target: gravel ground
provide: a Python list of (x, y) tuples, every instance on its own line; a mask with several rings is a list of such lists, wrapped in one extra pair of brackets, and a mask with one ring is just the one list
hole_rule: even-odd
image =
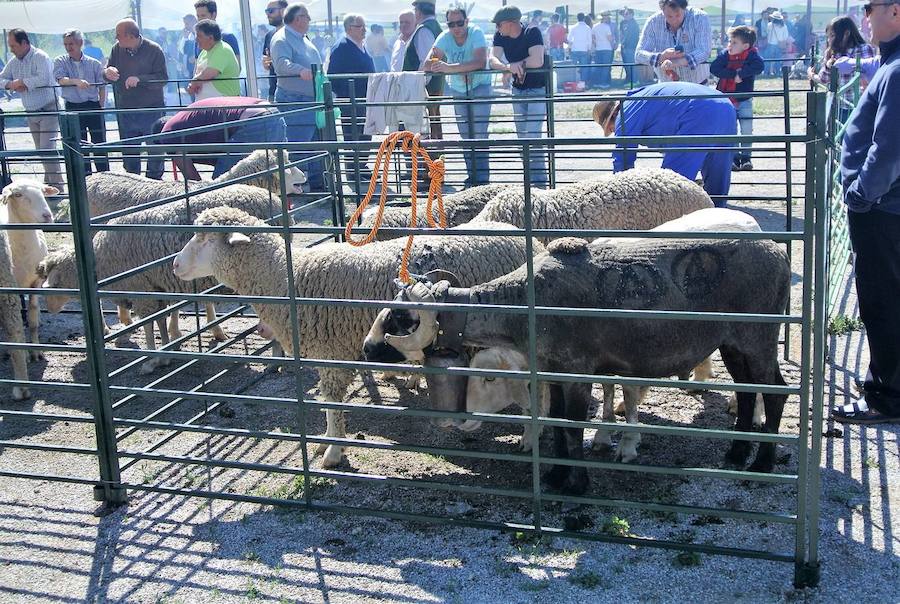
[[(823, 457), (820, 538), (822, 577), (818, 589), (794, 590), (790, 564), (546, 537), (539, 541), (520, 534), (389, 520), (143, 491), (144, 486), (224, 491), (228, 495), (302, 499), (305, 484), (293, 474), (140, 461), (122, 473), (133, 486), (128, 505), (112, 510), (97, 507), (88, 486), (0, 477), (0, 600), (14, 602), (281, 602), (496, 602), (569, 602), (587, 598), (623, 602), (797, 602), (897, 602), (900, 585), (892, 511), (898, 504), (898, 427), (843, 429), (826, 421)], [(651, 475), (609, 468), (591, 471), (592, 494), (609, 499), (647, 501), (793, 514), (797, 497), (788, 485)], [(579, 520), (601, 533), (793, 553), (794, 541), (789, 525), (643, 512), (616, 505), (578, 509)], [(365, 482), (316, 478), (308, 486), (317, 502), (492, 521), (529, 522), (532, 509), (524, 500), (413, 489), (381, 480)], [(340, 472), (529, 491), (532, 483), (525, 464), (354, 448)], [(0, 416), (0, 470), (96, 477), (96, 463), (89, 457), (66, 452), (37, 453), (15, 448), (16, 442), (94, 447), (93, 428), (75, 421), (34, 422), (7, 414)], [(466, 437), (433, 429), (426, 421), (359, 412), (349, 416), (348, 433), (368, 442), (401, 443), (515, 453), (522, 429), (497, 423)], [(158, 453), (301, 468), (301, 451), (297, 442), (186, 433), (161, 447)], [(653, 389), (641, 411), (642, 423), (727, 429), (731, 424), (723, 394)], [(201, 423), (229, 428), (296, 433), (303, 423), (311, 435), (325, 431), (321, 412), (300, 417), (296, 411), (260, 404), (231, 404), (216, 407)], [(727, 441), (645, 435), (637, 464), (720, 468)], [(825, 404), (843, 400), (866, 361), (861, 332), (830, 338)], [(293, 397), (297, 391), (293, 371), (263, 374), (262, 366), (238, 367), (207, 391), (227, 393), (246, 387), (250, 395)], [(347, 401), (424, 407), (425, 395), (399, 388), (399, 382), (364, 376), (353, 382)], [(784, 164), (758, 153), (756, 172), (735, 174), (736, 195), (783, 194)], [(49, 353), (47, 361), (30, 365), (32, 379), (66, 382), (87, 380), (88, 370), (82, 353)], [(47, 390), (26, 403), (2, 402), (4, 409), (76, 415), (91, 413), (88, 398)], [(42, 334), (46, 342), (84, 345), (79, 313), (43, 317)], [(784, 204), (738, 200), (735, 205), (752, 213), (767, 230), (784, 229)], [(155, 387), (187, 389), (225, 367), (209, 359)], [(116, 417), (141, 418), (159, 408), (161, 400), (144, 397), (121, 406)], [(138, 452), (166, 433), (144, 430), (125, 437), (119, 448)], [(165, 413), (160, 419), (179, 422), (209, 410), (200, 402), (190, 402)], [(562, 526), (575, 512), (547, 502), (541, 512), (547, 526)], [(799, 335), (793, 333), (791, 358), (781, 365), (788, 383), (798, 383)], [(145, 386), (161, 376), (138, 376), (133, 369), (112, 379), (114, 385)], [(776, 472), (797, 472), (797, 452), (780, 446)], [(566, 159), (566, 176), (582, 178), (595, 160), (583, 157)], [(798, 433), (799, 403), (791, 399), (786, 409), (782, 432)], [(591, 136), (590, 126), (562, 122), (558, 135)], [(840, 313), (854, 317), (856, 306), (852, 286), (847, 285)], [(252, 318), (230, 319), (226, 330), (233, 335), (253, 326)], [(803, 277), (799, 246), (794, 256), (796, 306)], [(317, 396), (312, 370), (300, 375), (305, 396)], [(135, 357), (109, 351), (108, 367), (118, 367)], [(228, 350), (236, 352), (264, 343), (253, 335)], [(760, 121), (757, 132), (777, 132), (781, 121)], [(185, 343), (186, 351), (209, 347), (205, 340)], [(795, 149), (794, 169), (803, 168), (802, 149)], [(610, 461), (611, 453), (593, 453), (592, 458)], [(122, 347), (141, 345), (141, 334)], [(188, 329), (194, 319), (184, 316), (181, 327)], [(322, 224), (321, 212), (305, 219)], [(729, 379), (717, 359), (719, 378)]]

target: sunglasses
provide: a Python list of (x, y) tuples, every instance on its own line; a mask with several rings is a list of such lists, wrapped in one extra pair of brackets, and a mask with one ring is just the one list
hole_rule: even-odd
[(272, 14), (280, 11), (283, 9), (280, 7), (277, 7), (273, 8), (266, 8), (265, 11), (266, 14)]
[(866, 16), (870, 16), (874, 8), (878, 6), (888, 6), (897, 3), (893, 1), (891, 2), (871, 2), (864, 5), (863, 8)]
[(465, 25), (465, 20), (459, 20), (457, 21), (449, 21), (446, 23), (449, 28), (464, 27)]

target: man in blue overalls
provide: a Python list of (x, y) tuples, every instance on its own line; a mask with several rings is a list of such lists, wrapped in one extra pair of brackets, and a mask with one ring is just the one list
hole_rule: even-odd
[[(603, 128), (606, 135), (635, 136), (730, 135), (736, 135), (736, 115), (734, 107), (729, 98), (706, 86), (687, 82), (667, 82), (636, 89), (627, 93), (629, 99), (624, 101), (610, 100), (598, 101), (593, 110), (594, 120)], [(704, 188), (718, 207), (725, 207), (731, 180), (731, 165), (734, 154), (732, 150), (702, 151), (673, 150), (664, 154), (662, 168), (668, 168), (692, 180), (701, 172)], [(618, 172), (634, 167), (636, 152), (627, 150), (613, 152), (613, 171)], [(723, 144), (683, 142), (676, 146), (723, 146)], [(624, 149), (635, 148), (636, 144), (618, 145)]]

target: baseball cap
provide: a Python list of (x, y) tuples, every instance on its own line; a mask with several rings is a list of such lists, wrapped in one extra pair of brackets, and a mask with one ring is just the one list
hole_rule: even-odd
[(522, 14), (519, 8), (515, 6), (509, 5), (500, 9), (496, 12), (492, 22), (496, 24), (507, 21), (520, 21), (522, 17)]

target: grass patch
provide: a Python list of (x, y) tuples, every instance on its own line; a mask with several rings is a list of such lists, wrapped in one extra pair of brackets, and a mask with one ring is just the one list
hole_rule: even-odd
[(525, 591), (535, 592), (542, 591), (549, 589), (551, 582), (548, 578), (543, 580), (530, 581), (522, 585), (521, 589)]
[[(292, 500), (302, 499), (305, 495), (306, 484), (304, 475), (296, 475), (286, 482), (279, 485), (262, 484), (253, 489), (249, 494), (254, 496), (277, 499)], [(322, 492), (336, 484), (335, 480), (312, 476), (309, 485), (311, 495)], [(271, 475), (267, 475), (263, 480), (267, 480)]]
[(568, 581), (573, 584), (584, 589), (594, 589), (603, 585), (603, 581), (600, 575), (591, 571), (585, 571), (583, 572), (570, 574), (567, 578)]
[(690, 551), (692, 552), (685, 551), (681, 551), (673, 558), (673, 565), (679, 568), (683, 568), (700, 566), (702, 560), (700, 555), (698, 552)]
[(841, 336), (846, 335), (852, 332), (861, 330), (864, 326), (863, 322), (858, 318), (849, 317), (845, 315), (838, 315), (831, 319), (827, 327), (827, 334), (835, 336)]
[(630, 526), (627, 520), (613, 515), (610, 519), (605, 522), (602, 528), (602, 532), (612, 536), (625, 537), (630, 535)]

